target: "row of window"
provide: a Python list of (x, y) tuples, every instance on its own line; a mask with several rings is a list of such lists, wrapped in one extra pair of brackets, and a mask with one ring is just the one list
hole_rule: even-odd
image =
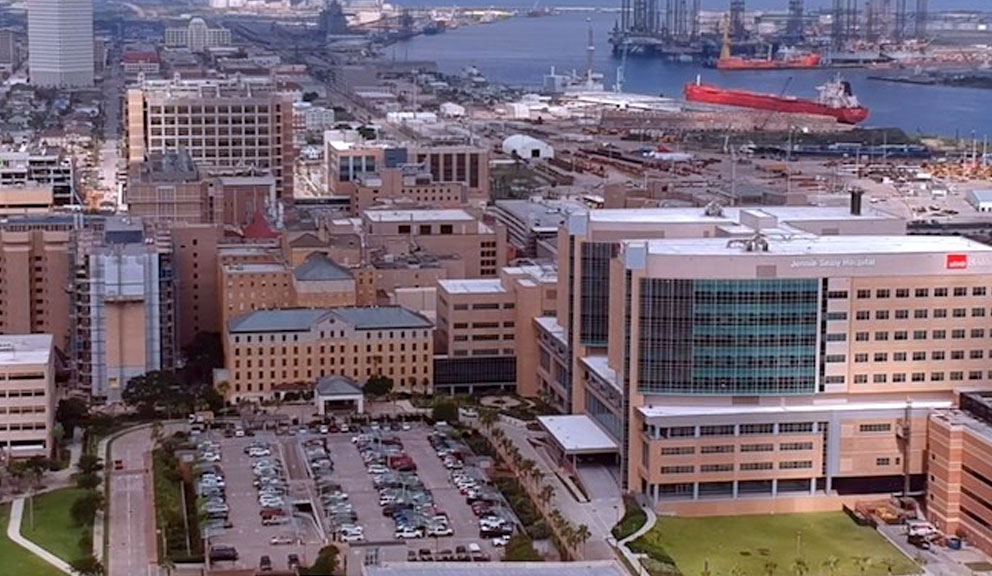
[[(704, 436), (770, 435), (776, 433), (776, 425), (772, 423), (751, 423), (737, 425), (733, 424), (705, 425), (698, 427), (698, 436)], [(693, 437), (697, 435), (695, 426), (681, 426), (677, 427), (659, 428), (655, 430), (647, 430), (657, 437), (664, 438)], [(784, 422), (778, 424), (777, 433), (781, 434), (798, 433), (814, 433), (815, 426), (813, 422)]]
[[(717, 473), (732, 472), (736, 469), (734, 463), (722, 463), (718, 464), (704, 464), (699, 467), (699, 473)], [(812, 469), (814, 463), (810, 460), (795, 460), (791, 461), (783, 461), (778, 463), (778, 469), (783, 470)], [(696, 469), (695, 465), (679, 465), (675, 466), (662, 466), (660, 469), (661, 474), (669, 475), (676, 474), (690, 474), (695, 473)], [(745, 462), (738, 465), (738, 470), (743, 471), (766, 470), (771, 470), (775, 467), (773, 462)]]
[(0, 432), (4, 432), (8, 431), (13, 432), (21, 431), (46, 430), (47, 428), (46, 423), (16, 423), (6, 424), (0, 423)]
[[(912, 294), (915, 298), (939, 297), (946, 297), (951, 295), (955, 297), (973, 296), (985, 296), (989, 293), (986, 286), (975, 286), (970, 288), (966, 287), (956, 287), (952, 289), (947, 287), (927, 288), (917, 288), (912, 291), (908, 288), (890, 289), (858, 289), (855, 293), (857, 299), (869, 299), (873, 297), (878, 299), (896, 298), (908, 298)], [(847, 299), (849, 295), (848, 291), (828, 291), (827, 296), (832, 299)]]
[[(661, 447), (661, 454), (664, 456), (689, 455), (694, 455), (697, 449), (693, 446), (680, 446), (676, 447)], [(811, 442), (788, 442), (779, 444), (779, 450), (784, 451), (801, 451), (812, 450), (815, 445)], [(704, 454), (733, 453), (736, 449), (736, 445), (713, 445), (711, 446), (700, 446), (699, 453)], [(774, 450), (775, 444), (748, 444), (746, 445), (741, 445), (741, 452), (769, 452)]]
[(46, 406), (11, 406), (9, 407), (0, 407), (0, 415), (5, 414), (15, 415), (22, 414), (42, 414), (46, 412)]
[[(904, 362), (909, 360), (916, 361), (927, 361), (927, 351), (915, 351), (911, 353), (905, 352), (894, 352), (890, 354), (893, 362)], [(946, 360), (949, 356), (950, 360), (964, 360), (966, 355), (964, 350), (952, 350), (949, 355), (944, 350), (930, 351), (930, 360)], [(825, 356), (826, 363), (841, 363), (846, 362), (847, 355), (843, 354), (829, 354)], [(871, 357), (872, 362), (889, 362), (890, 352), (875, 352)], [(966, 357), (971, 360), (985, 359), (985, 350), (969, 350)], [(865, 363), (869, 361), (869, 353), (856, 353), (853, 358), (855, 363)], [(988, 356), (992, 359), (992, 349)]]
[[(474, 329), (492, 329), (499, 328), (500, 326), (499, 322), (475, 322), (470, 325)], [(466, 329), (469, 327), (468, 323), (453, 323), (453, 329)], [(503, 328), (515, 328), (515, 321), (507, 321), (502, 323)]]
[[(871, 374), (871, 382), (876, 384), (912, 382), (916, 383), (953, 381), (960, 382), (965, 380), (965, 371), (953, 371), (947, 372), (935, 371), (930, 373), (924, 372), (881, 374)], [(845, 380), (843, 376), (828, 376), (824, 378), (825, 384), (843, 384)], [(967, 380), (982, 380), (985, 373), (981, 371), (967, 371)], [(866, 374), (854, 374), (854, 384), (867, 384), (870, 376)], [(988, 371), (988, 376), (992, 379), (992, 371)]]
[[(858, 342), (879, 341), (889, 341), (891, 334), (892, 340), (901, 341), (910, 340), (910, 331), (900, 330), (891, 332), (887, 331), (877, 331), (873, 333), (866, 331), (855, 332), (854, 341)], [(912, 340), (927, 340), (928, 336), (935, 340), (943, 340), (948, 338), (948, 329), (936, 329), (931, 331), (923, 330), (912, 330)], [(973, 338), (985, 338), (986, 330), (982, 328), (975, 328), (968, 330), (960, 328), (950, 330), (950, 339), (963, 339), (969, 336)], [(827, 333), (826, 342), (847, 342), (847, 333)]]
[[(5, 391), (0, 385), (0, 398), (5, 398), (38, 397), (42, 397), (46, 395), (46, 391), (44, 389), (26, 390), (13, 390)], [(2, 384), (1, 380), (0, 384)]]
[[(471, 310), (491, 310), (500, 309), (500, 303), (477, 303), (471, 305)], [(461, 311), (469, 310), (469, 304), (455, 304), (453, 309)], [(502, 309), (514, 309), (516, 304), (511, 302), (502, 304)]]
[[(874, 320), (886, 320), (893, 319), (902, 320), (910, 318), (909, 309), (898, 309), (893, 311), (887, 310), (875, 310), (874, 315)], [(969, 316), (969, 309), (961, 307), (951, 309), (950, 318), (965, 318)], [(912, 319), (927, 319), (931, 317), (929, 309), (914, 309)], [(983, 307), (972, 307), (970, 311), (970, 316), (980, 318), (986, 317), (988, 311)], [(855, 319), (859, 321), (871, 320), (872, 315), (870, 310), (860, 310), (855, 313)], [(937, 308), (932, 310), (932, 317), (940, 319), (948, 318), (948, 308)], [(839, 313), (835, 312), (826, 314), (828, 320), (846, 319), (846, 313)], [(837, 317), (838, 314), (843, 314), (844, 318)]]

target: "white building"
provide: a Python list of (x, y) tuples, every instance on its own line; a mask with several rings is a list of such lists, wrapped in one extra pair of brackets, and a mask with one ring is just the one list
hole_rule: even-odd
[(510, 136), (503, 141), (502, 148), (503, 152), (511, 156), (515, 156), (524, 159), (549, 159), (554, 157), (554, 150), (552, 146), (541, 140), (522, 134), (516, 134)]
[(37, 456), (50, 456), (52, 448), (51, 433), (54, 419), (55, 377), (53, 336), (49, 334), (0, 335), (0, 462), (10, 458), (23, 458)]
[(93, 8), (92, 0), (27, 0), (30, 82), (36, 86), (64, 88), (93, 86), (94, 81), (94, 53)]
[(992, 189), (984, 189), (982, 190), (970, 190), (966, 196), (966, 200), (979, 212), (992, 212)]
[(202, 18), (192, 18), (187, 27), (165, 28), (165, 43), (167, 48), (187, 48), (193, 52), (201, 52), (207, 49), (231, 45), (231, 31), (224, 28), (210, 28)]

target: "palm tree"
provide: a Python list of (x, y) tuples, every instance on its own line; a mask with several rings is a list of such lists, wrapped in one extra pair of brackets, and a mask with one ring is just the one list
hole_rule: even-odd
[(806, 561), (802, 558), (796, 558), (792, 564), (792, 569), (796, 576), (805, 576), (809, 571), (809, 567)]
[(555, 495), (555, 490), (553, 486), (549, 484), (544, 484), (540, 491), (538, 495), (538, 499), (541, 504), (546, 508)]
[(174, 562), (170, 556), (166, 556), (159, 561), (159, 566), (166, 571), (167, 576), (171, 576), (173, 571), (176, 567)]
[(822, 562), (822, 566), (827, 570), (830, 576), (834, 576), (841, 562), (841, 561), (838, 557), (831, 555)]
[(700, 574), (700, 576), (713, 576), (713, 574), (711, 570), (710, 570), (708, 558), (704, 560), (704, 566)]
[(858, 569), (860, 574), (864, 575), (870, 566), (872, 562), (872, 558), (865, 556), (852, 557), (852, 561)]
[(535, 467), (531, 472), (532, 481), (535, 486), (541, 485), (543, 483), (545, 476), (544, 472), (539, 469)]
[(773, 576), (778, 567), (777, 563), (773, 561), (766, 561), (763, 566), (765, 576)]
[(491, 430), (498, 419), (498, 416), (495, 410), (486, 408), (480, 411), (479, 418), (480, 423), (484, 429)]
[(880, 564), (885, 567), (887, 574), (891, 576), (893, 572), (894, 568), (896, 564), (892, 558), (887, 557), (880, 560)]
[(531, 472), (536, 468), (536, 463), (532, 460), (528, 459), (524, 459), (519, 463), (518, 470), (520, 476), (524, 478), (531, 479), (530, 476)]
[(735, 566), (731, 568), (730, 572), (730, 576), (746, 576), (746, 574), (744, 570), (737, 566)]
[(575, 537), (577, 546), (582, 547), (588, 540), (591, 536), (591, 533), (587, 525), (581, 524), (575, 529)]

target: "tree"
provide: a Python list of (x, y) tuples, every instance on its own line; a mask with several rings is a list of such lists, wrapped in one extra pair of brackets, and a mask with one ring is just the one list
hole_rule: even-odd
[(730, 572), (730, 576), (746, 576), (746, 572), (738, 566), (735, 566), (731, 568)]
[(831, 576), (835, 574), (841, 562), (839, 558), (835, 556), (831, 555), (822, 562), (822, 566), (826, 569)]
[(809, 571), (809, 567), (806, 561), (802, 558), (796, 558), (792, 564), (792, 570), (796, 576), (805, 576)]
[(312, 102), (319, 98), (319, 94), (314, 91), (308, 91), (303, 94), (302, 98), (304, 102)]
[(528, 459), (524, 459), (519, 463), (518, 471), (521, 477), (531, 478), (531, 472), (536, 469), (536, 463), (532, 460)]
[(892, 558), (887, 557), (880, 560), (879, 563), (886, 569), (886, 573), (891, 576), (895, 567), (896, 563)]
[(540, 561), (544, 560), (534, 548), (532, 539), (524, 533), (519, 533), (512, 536), (507, 544), (504, 554), (504, 561), (513, 562)]
[(90, 490), (97, 488), (101, 483), (100, 477), (93, 473), (79, 473), (75, 478), (76, 486), (81, 489)]
[(56, 422), (52, 429), (52, 437), (54, 448), (54, 453), (56, 461), (58, 461), (62, 442), (65, 436), (65, 429), (61, 422)]
[(581, 523), (575, 530), (575, 539), (577, 547), (582, 547), (588, 541), (591, 536), (591, 533), (587, 525)]
[(872, 562), (872, 558), (865, 556), (856, 556), (851, 559), (854, 564), (858, 569), (860, 574), (865, 574)]
[(453, 401), (446, 399), (438, 399), (434, 404), (432, 411), (432, 417), (435, 421), (456, 422), (458, 419), (458, 410), (457, 406)]
[(73, 561), (70, 564), (74, 571), (81, 576), (104, 576), (106, 572), (105, 568), (94, 556), (90, 555)]
[(318, 556), (312, 567), (300, 569), (300, 575), (317, 576), (332, 576), (338, 571), (338, 559), (339, 551), (334, 545), (329, 545), (324, 547), (319, 551)]
[(80, 473), (85, 474), (90, 474), (98, 472), (104, 468), (99, 457), (91, 454), (82, 454), (79, 459), (77, 466)]
[(494, 410), (489, 408), (485, 408), (479, 411), (479, 419), (480, 423), (485, 430), (490, 431), (498, 420), (499, 418), (498, 413)]
[(212, 382), (214, 369), (223, 367), (224, 360), (222, 340), (219, 333), (199, 331), (195, 334), (193, 340), (182, 349), (185, 362), (182, 371), (183, 378), (190, 382), (202, 385), (208, 385)]
[(103, 499), (102, 494), (96, 491), (90, 491), (75, 500), (70, 508), (70, 515), (75, 525), (81, 527), (92, 526), (97, 511), (103, 508)]
[(391, 393), (395, 384), (392, 379), (381, 375), (377, 375), (368, 379), (363, 388), (363, 392), (367, 395), (375, 397), (385, 396)]
[(773, 576), (776, 571), (778, 567), (777, 563), (770, 561), (766, 561), (763, 566), (765, 576)]
[(554, 497), (555, 495), (555, 490), (553, 486), (549, 484), (545, 484), (542, 488), (538, 495), (538, 500), (543, 504), (541, 505), (547, 506)]
[(126, 404), (136, 408), (144, 415), (153, 416), (158, 412), (165, 412), (170, 418), (178, 414), (192, 412), (196, 401), (190, 395), (188, 389), (182, 385), (174, 372), (168, 371), (152, 371), (130, 379), (122, 394), (122, 398)]

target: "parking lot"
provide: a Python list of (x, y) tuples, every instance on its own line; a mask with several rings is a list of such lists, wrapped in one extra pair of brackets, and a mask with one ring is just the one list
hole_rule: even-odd
[[(217, 567), (258, 567), (263, 557), (268, 556), (274, 569), (286, 568), (292, 553), (305, 565), (313, 561), (324, 542), (334, 542), (344, 553), (347, 546), (360, 556), (374, 554), (378, 561), (476, 561), (499, 560), (501, 553), (493, 538), (512, 532), (517, 522), (466, 448), (453, 449), (446, 438), (424, 423), (412, 423), (401, 426), (366, 427), (344, 433), (325, 426), (295, 427), (292, 432), (256, 431), (234, 437), (215, 431), (206, 435), (223, 458), (212, 465), (222, 470), (228, 516), (225, 527), (215, 521), (209, 541), (210, 547), (234, 547), (239, 559), (214, 562)], [(467, 500), (478, 501), (475, 511)]]

